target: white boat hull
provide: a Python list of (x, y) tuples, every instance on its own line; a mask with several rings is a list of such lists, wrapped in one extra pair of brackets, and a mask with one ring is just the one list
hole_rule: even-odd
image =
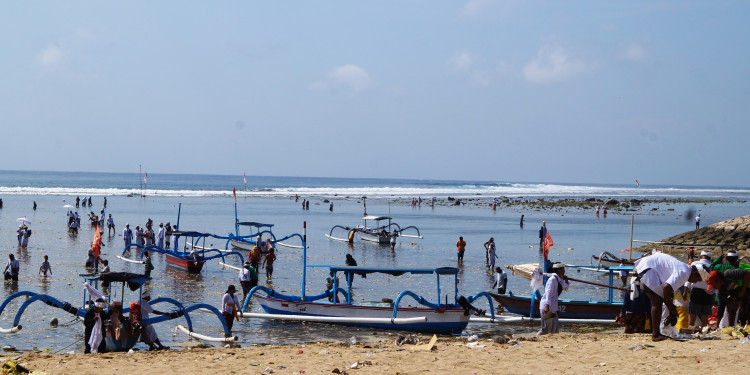
[[(352, 318), (352, 322), (334, 322), (339, 324), (396, 330), (449, 334), (457, 334), (464, 330), (469, 322), (470, 316), (465, 314), (465, 310), (461, 308), (448, 309), (440, 311), (429, 308), (412, 308), (406, 307), (398, 309), (397, 318), (418, 318), (425, 317), (424, 321), (405, 324), (389, 323), (375, 323), (365, 321), (372, 318), (387, 319), (392, 318), (394, 308), (386, 306), (367, 306), (340, 304), (325, 302), (304, 302), (276, 299), (255, 294), (255, 296), (264, 311), (270, 314), (299, 315), (333, 317), (345, 317)], [(362, 319), (362, 322), (356, 322), (357, 318)]]
[(390, 241), (390, 237), (389, 235), (381, 236), (383, 235), (372, 234), (361, 231), (357, 233), (360, 235), (361, 240), (382, 244), (388, 244)]

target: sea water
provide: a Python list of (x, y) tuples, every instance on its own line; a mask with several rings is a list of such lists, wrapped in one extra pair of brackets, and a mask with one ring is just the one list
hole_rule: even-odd
[[(750, 189), (734, 187), (643, 186), (465, 181), (446, 181), (246, 176), (236, 176), (132, 174), (0, 171), (0, 196), (4, 204), (0, 212), (0, 244), (21, 261), (19, 285), (4, 284), (0, 298), (22, 290), (44, 293), (79, 307), (83, 301), (82, 274), (95, 229), (88, 225), (87, 212), (99, 213), (107, 196), (106, 215), (112, 214), (118, 231), (110, 236), (104, 227), (102, 258), (109, 260), (112, 271), (142, 272), (142, 267), (114, 258), (123, 252), (122, 230), (125, 224), (144, 226), (149, 217), (156, 223), (179, 223), (181, 229), (225, 235), (234, 231), (235, 200), (238, 220), (274, 224), (273, 231), (278, 238), (294, 233), (302, 234), (306, 223), (308, 265), (344, 265), (345, 255), (351, 253), (361, 267), (431, 268), (457, 265), (456, 242), (461, 235), (467, 243), (465, 259), (459, 270), (458, 295), (470, 296), (490, 288), (494, 275), (486, 265), (483, 243), (495, 237), (499, 266), (540, 261), (538, 231), (544, 220), (555, 244), (549, 259), (576, 264), (591, 264), (591, 256), (606, 251), (624, 257), (629, 244), (631, 213), (634, 217), (634, 239), (657, 240), (694, 229), (693, 212), (701, 213), (702, 226), (746, 214)], [(187, 306), (206, 302), (220, 308), (222, 297), (230, 283), (238, 287), (237, 272), (223, 269), (215, 262), (208, 262), (200, 274), (190, 274), (167, 267), (163, 255), (153, 254), (153, 278), (146, 286), (154, 296), (172, 297)], [(82, 350), (82, 325), (66, 312), (35, 302), (25, 311), (20, 322), (25, 327), (17, 334), (0, 336), (0, 345), (10, 344), (20, 349)], [(351, 336), (379, 338), (390, 332), (321, 324), (243, 319), (232, 329), (242, 344), (287, 343), (323, 340), (348, 340)], [(404, 275), (399, 277), (371, 274), (365, 279), (357, 276), (353, 284), (353, 299), (359, 303), (379, 302), (382, 298), (395, 299), (399, 292), (408, 289), (431, 300), (453, 301), (452, 279), (441, 278), (441, 295), (437, 297), (435, 276)], [(496, 196), (517, 199), (580, 198), (622, 199), (660, 198), (722, 201), (710, 203), (674, 203), (646, 204), (636, 211), (614, 211), (597, 217), (592, 210), (565, 208), (546, 211), (528, 209), (522, 205), (501, 205), (493, 211), (490, 204)], [(393, 253), (387, 246), (358, 241), (352, 245), (325, 237), (334, 225), (353, 227), (361, 223), (365, 206), (368, 214), (389, 216), (402, 227), (416, 225), (424, 239), (400, 237)], [(272, 279), (266, 279), (264, 270), (259, 271), (260, 283), (285, 294), (299, 294), (302, 287), (302, 250), (279, 246)], [(195, 344), (173, 328), (185, 323), (183, 318), (155, 325), (161, 339), (166, 345), (181, 346)], [(191, 312), (194, 331), (218, 337), (223, 334), (213, 313)], [(73, 208), (82, 218), (78, 235), (67, 234), (67, 205), (75, 205), (75, 197), (93, 197), (93, 206)], [(306, 294), (319, 294), (325, 289), (326, 268), (308, 268)], [(576, 283), (566, 296), (598, 300), (607, 299), (607, 290)], [(16, 246), (16, 218), (30, 219), (33, 233), (25, 250)], [(10, 328), (21, 301), (15, 301), (0, 314), (0, 326)], [(509, 277), (508, 289), (518, 294), (529, 294), (528, 281), (519, 277)], [(606, 283), (606, 276), (568, 269), (570, 276)], [(44, 255), (49, 255), (54, 275), (45, 278), (37, 274)], [(226, 240), (208, 239), (206, 245), (225, 249)], [(471, 324), (469, 333), (498, 328)], [(125, 303), (136, 300), (138, 294), (125, 290)], [(55, 317), (63, 324), (53, 329), (48, 322)], [(248, 311), (262, 312), (257, 303), (251, 302)], [(448, 197), (473, 203), (457, 206)], [(310, 210), (302, 210), (302, 200), (310, 200)], [(422, 198), (421, 205), (411, 206), (411, 198)], [(401, 306), (416, 305), (414, 300), (405, 299)], [(112, 297), (119, 300), (122, 290), (115, 289)], [(488, 309), (486, 301), (479, 301), (476, 307)], [(333, 237), (345, 237), (347, 232), (337, 231)], [(162, 303), (155, 308), (169, 310), (170, 306)], [(520, 226), (520, 216), (525, 214), (525, 226)], [(289, 243), (299, 245), (299, 240), (289, 239)], [(429, 205), (433, 196), (438, 204)]]

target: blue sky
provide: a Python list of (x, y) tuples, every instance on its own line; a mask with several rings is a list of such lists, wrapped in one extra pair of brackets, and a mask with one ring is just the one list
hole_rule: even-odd
[(738, 1), (421, 1), (256, 1), (0, 2), (0, 127), (3, 131), (2, 169), (136, 172), (139, 164), (152, 173), (208, 173), (261, 175), (417, 178), (569, 182), (659, 184), (750, 186), (745, 153), (750, 135), (750, 49), (747, 40), (750, 3)]

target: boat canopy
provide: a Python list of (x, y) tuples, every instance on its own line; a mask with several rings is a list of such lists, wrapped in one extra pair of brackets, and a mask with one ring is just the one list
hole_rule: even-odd
[(98, 280), (110, 282), (120, 282), (127, 283), (129, 288), (133, 291), (136, 291), (143, 284), (149, 279), (142, 274), (131, 273), (125, 272), (107, 272), (96, 275), (80, 275), (86, 280)]
[(364, 273), (383, 273), (395, 276), (400, 276), (406, 273), (417, 274), (446, 274), (453, 275), (458, 274), (458, 268), (450, 267), (446, 267), (431, 269), (418, 269), (416, 268), (412, 269), (390, 268), (372, 268), (352, 266), (307, 266), (310, 267), (329, 267), (330, 271), (335, 272), (341, 271), (344, 272), (355, 272), (359, 274)]
[(390, 220), (391, 218), (392, 217), (383, 216), (365, 215), (364, 217), (363, 215), (363, 220), (373, 220), (377, 221), (386, 220)]
[(175, 236), (192, 237), (208, 237), (212, 235), (208, 233), (203, 233), (195, 231), (175, 231), (171, 234)]
[(238, 222), (237, 225), (247, 226), (260, 227), (271, 227), (275, 225), (273, 224), (267, 224), (255, 222)]

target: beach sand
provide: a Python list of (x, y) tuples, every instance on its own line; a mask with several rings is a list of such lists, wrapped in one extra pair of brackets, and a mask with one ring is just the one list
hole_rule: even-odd
[(440, 337), (433, 350), (414, 350), (412, 345), (396, 346), (392, 340), (366, 344), (318, 343), (302, 345), (270, 345), (223, 349), (219, 348), (173, 350), (152, 352), (114, 353), (91, 355), (75, 354), (27, 353), (4, 358), (16, 358), (18, 363), (32, 370), (55, 374), (135, 374), (139, 373), (178, 374), (214, 373), (219, 374), (260, 374), (271, 369), (274, 374), (329, 374), (336, 373), (359, 374), (584, 374), (692, 374), (702, 372), (740, 373), (747, 367), (744, 359), (750, 351), (750, 344), (742, 344), (737, 340), (724, 335), (721, 340), (676, 342), (672, 341), (652, 343), (648, 334), (588, 333), (563, 333), (558, 335), (521, 337), (502, 344), (482, 338), (472, 347), (468, 346), (465, 338)]

